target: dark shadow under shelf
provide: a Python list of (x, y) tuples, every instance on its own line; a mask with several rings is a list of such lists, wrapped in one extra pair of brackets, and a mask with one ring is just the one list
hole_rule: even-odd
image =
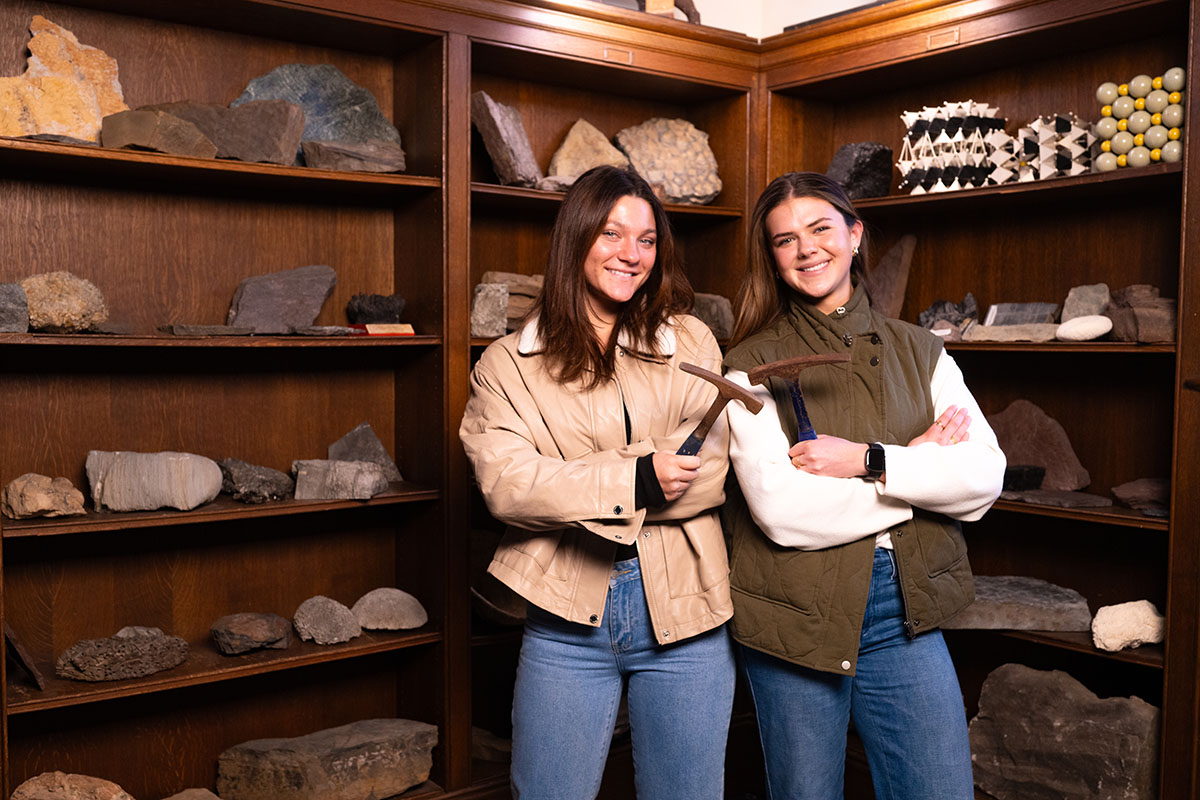
[(1004, 500), (997, 500), (991, 510), (1033, 515), (1054, 517), (1082, 522), (1129, 527), (1164, 533), (1169, 530), (1169, 520), (1163, 518), (1149, 517), (1135, 510), (1117, 507), (1081, 509), (1074, 509)]
[(0, 346), (117, 347), (180, 347), (203, 348), (295, 348), (436, 346), (442, 343), (441, 336), (432, 335), (390, 336), (358, 335), (336, 336), (262, 336), (179, 336), (164, 334), (88, 334), (8, 333), (0, 335)]

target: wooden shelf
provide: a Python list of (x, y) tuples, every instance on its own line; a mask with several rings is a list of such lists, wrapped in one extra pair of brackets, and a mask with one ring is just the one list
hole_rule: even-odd
[(191, 524), (273, 517), (418, 502), (438, 499), (441, 495), (439, 490), (405, 482), (395, 482), (384, 492), (368, 500), (319, 500), (313, 501), (285, 500), (260, 504), (245, 504), (223, 493), (213, 501), (190, 511), (163, 510), (136, 512), (89, 511), (85, 516), (2, 521), (2, 538), (94, 533), (152, 527), (171, 527)]
[[(473, 204), (482, 208), (508, 210), (526, 210), (535, 209), (547, 212), (555, 212), (566, 193), (529, 188), (506, 186), (475, 181), (471, 185)], [(671, 215), (693, 215), (703, 217), (718, 217), (739, 218), (743, 216), (743, 211), (736, 207), (669, 203), (665, 203), (663, 207)]]
[(436, 335), (384, 336), (351, 335), (343, 336), (272, 336), (258, 335), (236, 336), (176, 336), (164, 334), (56, 334), (34, 333), (20, 334), (0, 334), (0, 346), (64, 347), (153, 347), (282, 349), (287, 348), (392, 347), (428, 347), (442, 344), (442, 338)]
[(1031, 631), (1014, 631), (998, 631), (1003, 635), (1009, 637), (1092, 655), (1102, 658), (1142, 665), (1163, 670), (1165, 658), (1163, 645), (1150, 644), (1114, 652), (1102, 650), (1094, 646), (1090, 632)]
[(1176, 354), (1176, 344), (1150, 344), (1108, 341), (1068, 342), (980, 342), (946, 342), (946, 349), (952, 353), (967, 352), (1001, 352), (1022, 353), (1089, 354), (1113, 353), (1132, 354)]
[(1101, 509), (1073, 509), (1004, 500), (997, 500), (991, 510), (1023, 514), (1061, 518), (1080, 522), (1097, 523), (1106, 525), (1130, 527), (1165, 533), (1169, 530), (1169, 520), (1160, 518), (1146, 516), (1135, 510), (1116, 507)]

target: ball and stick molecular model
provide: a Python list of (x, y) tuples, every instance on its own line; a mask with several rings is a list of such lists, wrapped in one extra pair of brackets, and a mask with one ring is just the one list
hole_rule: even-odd
[(1107, 81), (1098, 87), (1096, 97), (1101, 104), (1101, 118), (1094, 126), (1100, 151), (1093, 160), (1093, 169), (1104, 172), (1126, 167), (1141, 167), (1156, 162), (1178, 162), (1182, 157), (1182, 127), (1184, 123), (1184, 103), (1185, 69), (1174, 66), (1155, 78), (1140, 73), (1121, 85)]

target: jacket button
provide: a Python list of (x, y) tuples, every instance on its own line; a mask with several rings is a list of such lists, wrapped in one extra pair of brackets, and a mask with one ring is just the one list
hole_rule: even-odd
[(914, 620), (912, 624), (914, 628), (918, 628), (921, 624), (920, 620)]
[(593, 624), (597, 623), (598, 621), (598, 615), (594, 614), (592, 614), (589, 618), (589, 622)]
[(621, 514), (623, 511), (623, 506), (618, 504), (613, 507), (613, 514)]
[(848, 660), (843, 660), (841, 663), (841, 668), (844, 670), (849, 670), (851, 666), (851, 662)]
[(871, 342), (873, 345), (877, 345), (881, 344), (881, 339), (877, 334), (873, 334), (871, 338)]
[(843, 335), (843, 341), (846, 346), (852, 346), (854, 338), (852, 334), (847, 333)]
[(662, 634), (663, 638), (670, 638), (671, 634), (669, 630), (664, 630)]
[(871, 366), (878, 366), (881, 360), (876, 356), (872, 356), (869, 362)]
[(643, 533), (644, 538), (648, 538), (650, 537), (650, 533), (648, 530)]

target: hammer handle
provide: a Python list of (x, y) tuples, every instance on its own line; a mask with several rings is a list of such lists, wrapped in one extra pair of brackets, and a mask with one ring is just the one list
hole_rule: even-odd
[(797, 441), (816, 440), (817, 435), (808, 416), (798, 380), (788, 382), (789, 393), (791, 397), (797, 421)]

